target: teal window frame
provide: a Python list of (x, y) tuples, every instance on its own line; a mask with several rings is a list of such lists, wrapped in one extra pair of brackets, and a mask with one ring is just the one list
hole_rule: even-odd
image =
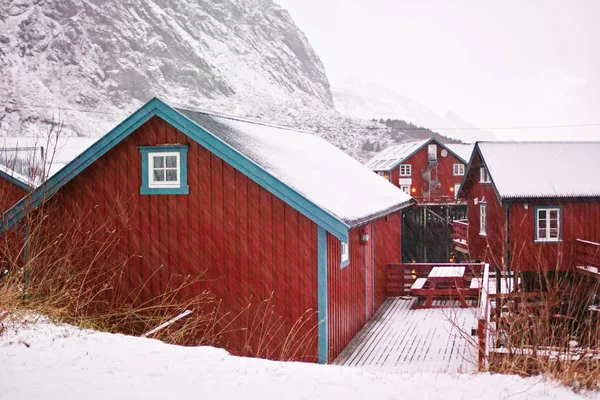
[[(342, 269), (348, 265), (349, 265), (350, 261), (350, 247), (349, 242), (345, 242), (340, 240), (340, 268)], [(347, 250), (347, 259), (343, 261), (343, 247), (345, 243)]]
[[(167, 195), (172, 194), (181, 195), (185, 195), (189, 194), (189, 189), (187, 177), (187, 159), (188, 145), (166, 145), (164, 146), (142, 146), (138, 147), (141, 155), (141, 172), (142, 184), (140, 190), (140, 194), (145, 195)], [(151, 153), (179, 153), (179, 186), (169, 187), (151, 187), (149, 174), (150, 168), (150, 162), (149, 158)]]

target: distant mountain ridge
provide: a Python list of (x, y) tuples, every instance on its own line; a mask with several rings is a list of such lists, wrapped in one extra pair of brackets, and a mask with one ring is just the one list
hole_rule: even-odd
[(441, 134), (463, 141), (472, 142), (479, 140), (495, 140), (495, 134), (479, 130), (459, 117), (456, 113), (448, 112), (444, 118), (427, 107), (413, 100), (379, 84), (362, 80), (358, 78), (349, 78), (343, 85), (332, 88), (335, 106), (338, 111), (348, 116), (357, 118), (368, 119), (376, 118), (395, 119), (406, 121), (420, 127), (425, 127), (435, 132), (438, 128)]
[(0, 136), (33, 136), (47, 131), (49, 119), (60, 119), (64, 124), (64, 135), (98, 137), (105, 133), (153, 96), (157, 96), (171, 104), (230, 114), (314, 131), (360, 160), (367, 160), (374, 152), (365, 148), (364, 143), (377, 143), (381, 146), (400, 140), (412, 140), (411, 132), (396, 133), (391, 137), (391, 129), (379, 123), (345, 116), (334, 109), (332, 92), (323, 64), (303, 33), (294, 23), (288, 12), (271, 0), (126, 0), (67, 0), (42, 2), (35, 0), (0, 0), (0, 99)]

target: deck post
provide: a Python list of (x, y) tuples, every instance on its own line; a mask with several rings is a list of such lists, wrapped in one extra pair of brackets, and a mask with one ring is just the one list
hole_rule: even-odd
[(486, 364), (486, 359), (487, 331), (486, 333), (487, 326), (485, 319), (479, 319), (478, 322), (477, 332), (478, 336), (478, 367), (480, 371), (484, 371)]

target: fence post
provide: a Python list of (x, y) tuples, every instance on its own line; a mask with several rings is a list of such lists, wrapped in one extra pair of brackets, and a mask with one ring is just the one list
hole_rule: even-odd
[(486, 319), (479, 319), (478, 322), (477, 332), (478, 336), (478, 367), (480, 371), (484, 371), (486, 364), (486, 359), (487, 331), (486, 333), (487, 328)]

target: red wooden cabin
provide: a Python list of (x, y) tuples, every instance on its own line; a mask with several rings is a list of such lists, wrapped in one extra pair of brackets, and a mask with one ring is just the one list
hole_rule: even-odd
[(3, 212), (7, 210), (29, 193), (32, 189), (28, 179), (22, 176), (11, 169), (4, 166), (0, 165), (0, 211)]
[[(270, 298), (277, 318), (284, 320), (284, 326), (265, 346), (264, 357), (278, 358), (286, 336), (301, 317), (309, 320), (298, 328), (297, 337), (306, 336), (302, 360), (325, 363), (333, 360), (385, 300), (386, 264), (400, 262), (401, 210), (413, 203), (410, 197), (376, 176), (368, 169), (317, 135), (233, 118), (174, 108), (154, 98), (50, 178), (29, 196), (5, 214), (5, 229), (13, 229), (32, 208), (45, 204), (48, 223), (51, 238), (66, 227), (60, 225), (61, 218), (76, 210), (91, 210), (91, 224), (109, 224), (107, 231), (118, 232), (120, 238), (111, 258), (121, 256), (128, 260), (130, 273), (120, 284), (134, 286), (139, 282), (146, 282), (140, 301), (146, 301), (161, 295), (172, 279), (205, 269), (209, 279), (193, 291), (209, 290), (222, 302), (221, 309), (235, 315), (250, 302), (258, 302)], [(246, 344), (242, 334), (232, 334), (225, 348), (239, 355)], [(234, 320), (229, 330), (244, 326), (245, 320)]]
[(468, 220), (454, 222), (454, 242), (458, 250), (468, 253), (471, 259), (488, 262), (492, 267), (533, 277), (537, 273), (571, 270), (575, 264), (575, 246), (577, 239), (600, 242), (600, 186), (595, 175), (600, 168), (600, 143), (562, 142), (477, 142), (460, 193), (468, 201)]
[(434, 137), (426, 140), (404, 143), (386, 148), (366, 163), (365, 165), (422, 203), (453, 203), (457, 201), (457, 192), (463, 177), (466, 165), (474, 145), (462, 144), (444, 144)]

